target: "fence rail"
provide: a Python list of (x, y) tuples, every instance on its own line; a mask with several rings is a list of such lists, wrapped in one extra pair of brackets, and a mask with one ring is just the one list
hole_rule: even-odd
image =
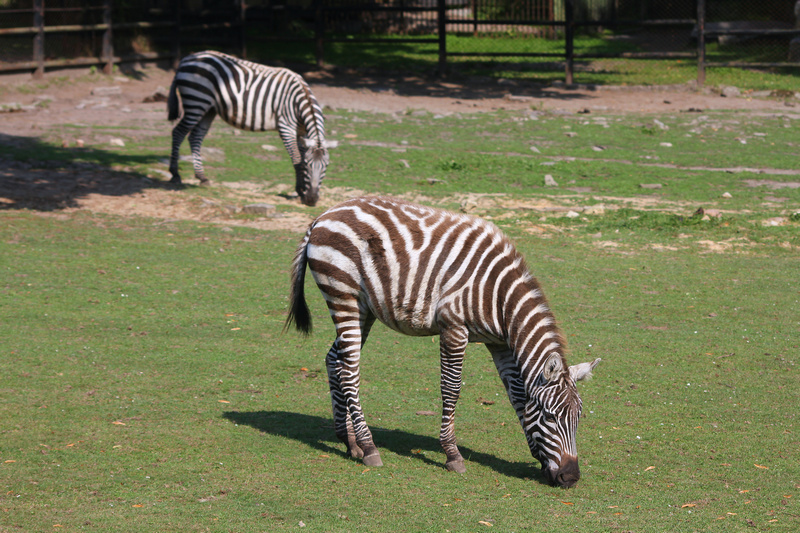
[[(780, 10), (778, 23), (754, 23), (750, 26), (716, 22), (725, 10), (721, 0), (681, 0), (655, 6), (652, 2), (609, 0), (521, 0), (512, 3), (499, 0), (350, 0), (313, 0), (303, 3), (298, 0), (238, 0), (216, 1), (217, 11), (186, 7), (206, 2), (127, 1), (117, 10), (112, 0), (94, 0), (94, 6), (86, 2), (31, 0), (8, 1), (0, 10), (0, 72), (31, 70), (37, 78), (50, 68), (98, 65), (108, 74), (115, 64), (131, 61), (179, 60), (182, 48), (201, 42), (204, 47), (219, 44), (246, 58), (248, 41), (313, 42), (316, 64), (324, 64), (326, 47), (334, 43), (428, 43), (436, 46), (439, 73), (447, 71), (449, 58), (481, 57), (485, 58), (532, 57), (555, 59), (563, 63), (565, 82), (573, 83), (575, 60), (614, 58), (627, 59), (688, 59), (697, 61), (697, 81), (703, 84), (707, 67), (800, 67), (800, 27), (788, 20), (787, 9)], [(637, 51), (575, 50), (575, 33), (629, 27), (653, 33), (679, 27), (682, 36), (691, 34), (696, 43), (694, 47)], [(532, 35), (563, 36), (564, 50), (535, 52), (491, 50), (491, 38), (486, 47), (473, 50), (447, 50), (447, 36), (460, 34), (487, 35), (517, 30)], [(758, 39), (792, 41), (786, 60), (743, 59), (708, 60), (707, 42), (711, 40)], [(133, 42), (142, 31), (151, 33), (159, 51), (115, 48), (115, 37), (124, 32)], [(46, 53), (46, 42), (74, 35), (73, 49)], [(717, 14), (713, 24), (706, 21), (710, 11)], [(8, 39), (16, 46), (3, 46)]]

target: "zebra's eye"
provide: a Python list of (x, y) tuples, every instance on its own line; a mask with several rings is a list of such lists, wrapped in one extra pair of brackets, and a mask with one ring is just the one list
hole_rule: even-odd
[(546, 422), (551, 423), (555, 423), (556, 421), (556, 416), (552, 413), (547, 411), (543, 411), (543, 416)]

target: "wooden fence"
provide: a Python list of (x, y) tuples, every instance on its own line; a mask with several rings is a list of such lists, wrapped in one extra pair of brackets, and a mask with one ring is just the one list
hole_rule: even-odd
[[(713, 63), (706, 60), (706, 38), (767, 36), (785, 39), (795, 38), (800, 57), (800, 30), (793, 27), (736, 27), (706, 23), (707, 3), (716, 0), (687, 0), (677, 18), (652, 18), (645, 20), (620, 20), (617, 15), (586, 15), (586, 6), (599, 13), (598, 5), (617, 6), (614, 0), (525, 0), (520, 3), (543, 4), (542, 8), (526, 8), (513, 16), (506, 14), (498, 18), (486, 17), (497, 0), (314, 0), (309, 3), (263, 0), (251, 6), (244, 0), (210, 3), (225, 8), (219, 12), (197, 9), (201, 1), (171, 2), (128, 2), (116, 9), (112, 0), (77, 2), (62, 1), (59, 7), (45, 6), (45, 0), (26, 0), (33, 6), (20, 8), (0, 8), (0, 72), (31, 71), (36, 78), (42, 76), (45, 69), (97, 65), (109, 74), (115, 64), (131, 61), (167, 60), (175, 65), (181, 56), (181, 49), (192, 43), (187, 36), (194, 35), (204, 46), (212, 47), (215, 36), (233, 53), (247, 57), (247, 40), (271, 38), (272, 32), (258, 30), (267, 22), (282, 30), (296, 23), (306, 29), (297, 35), (296, 40), (313, 41), (317, 64), (323, 64), (326, 44), (337, 42), (358, 43), (386, 41), (389, 35), (392, 43), (419, 42), (435, 44), (438, 50), (438, 68), (440, 73), (446, 72), (448, 57), (466, 56), (499, 57), (545, 57), (563, 62), (566, 84), (574, 83), (574, 60), (607, 57), (646, 59), (683, 58), (697, 62), (697, 80), (701, 85), (705, 79), (705, 68), (712, 66), (764, 67), (800, 67), (800, 58), (789, 57), (786, 61)], [(691, 32), (697, 44), (694, 50), (607, 53), (595, 52), (579, 54), (574, 51), (575, 32), (591, 28), (614, 28), (621, 25), (646, 28), (681, 27), (687, 36)], [(544, 28), (550, 33), (564, 35), (564, 52), (530, 54), (492, 51), (484, 49), (459, 53), (447, 52), (448, 33), (490, 33), (486, 28), (533, 28)], [(53, 57), (45, 53), (45, 41), (53, 36), (67, 34), (100, 35), (100, 44), (98, 53), (74, 57)], [(158, 51), (114, 51), (115, 32), (146, 32), (159, 35)], [(341, 37), (341, 20), (351, 21), (365, 19), (385, 21), (380, 31), (354, 36)], [(27, 50), (8, 61), (3, 53), (3, 38), (31, 37), (30, 58), (20, 58)], [(48, 15), (68, 13), (90, 13), (95, 20), (91, 23), (47, 24)], [(124, 9), (137, 4), (148, 5), (147, 16), (125, 15)], [(31, 16), (32, 25), (14, 25), (7, 22), (8, 17), (16, 13), (20, 20)], [(425, 21), (414, 36), (408, 32), (408, 20)], [(399, 25), (386, 25), (385, 20), (402, 20)], [(482, 5), (483, 16), (477, 16)]]

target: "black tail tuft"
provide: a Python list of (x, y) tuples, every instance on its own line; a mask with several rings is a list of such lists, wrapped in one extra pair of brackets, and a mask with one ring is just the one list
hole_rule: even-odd
[(290, 306), (289, 314), (284, 326), (284, 331), (286, 331), (294, 321), (297, 330), (308, 336), (312, 330), (312, 318), (305, 299), (304, 288), (305, 273), (307, 264), (306, 245), (307, 245), (309, 233), (308, 232), (298, 249), (293, 263), (291, 283)]

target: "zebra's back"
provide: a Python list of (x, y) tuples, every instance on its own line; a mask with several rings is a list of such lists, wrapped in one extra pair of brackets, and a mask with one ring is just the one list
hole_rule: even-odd
[(495, 224), (474, 217), (412, 204), (392, 198), (373, 197), (353, 199), (327, 211), (313, 223), (307, 238), (307, 254), (312, 273), (323, 292), (360, 299), (379, 320), (395, 330), (412, 335), (437, 335), (443, 327), (453, 322), (467, 325), (471, 340), (498, 342), (504, 340), (504, 317), (498, 285), (508, 281), (510, 271), (516, 276), (525, 271), (524, 261)]
[(301, 111), (303, 116), (296, 118), (305, 128), (309, 134), (316, 134), (320, 128), (324, 139), (324, 121), (320, 109), (303, 78), (298, 74), (286, 68), (268, 66), (244, 60), (217, 51), (206, 51), (189, 55), (183, 58), (175, 75), (186, 112), (190, 112), (193, 107), (201, 108), (211, 103), (221, 118), (237, 128), (253, 131), (264, 131), (277, 129), (277, 117), (282, 113)]

